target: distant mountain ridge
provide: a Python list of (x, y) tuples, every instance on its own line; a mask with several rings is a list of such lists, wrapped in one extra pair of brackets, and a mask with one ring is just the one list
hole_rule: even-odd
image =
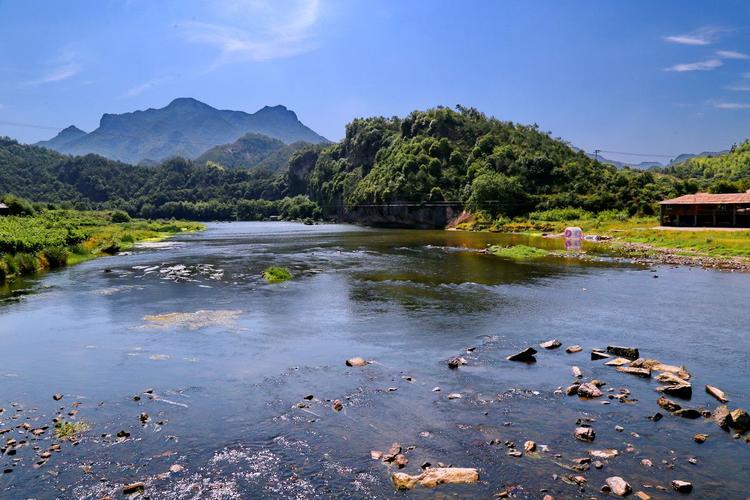
[(180, 156), (191, 159), (215, 146), (231, 143), (247, 133), (260, 134), (287, 144), (301, 141), (313, 144), (326, 143), (327, 140), (300, 122), (295, 113), (284, 106), (266, 106), (254, 113), (217, 109), (192, 98), (177, 98), (164, 108), (143, 110), (120, 114), (104, 114), (97, 129), (88, 134), (73, 126), (66, 128), (53, 138), (36, 144), (63, 153), (77, 155), (93, 153), (112, 159), (134, 164), (144, 162), (160, 161), (173, 156)]
[(697, 154), (689, 153), (684, 153), (677, 156), (666, 163), (662, 163), (657, 161), (645, 161), (637, 163), (623, 162), (606, 158), (601, 155), (595, 155), (591, 153), (585, 153), (588, 157), (593, 159), (596, 158), (602, 163), (610, 164), (618, 168), (628, 167), (641, 170), (646, 170), (654, 168), (663, 168), (679, 164), (692, 158), (701, 157), (715, 157), (729, 153), (729, 149), (716, 152), (706, 151)]

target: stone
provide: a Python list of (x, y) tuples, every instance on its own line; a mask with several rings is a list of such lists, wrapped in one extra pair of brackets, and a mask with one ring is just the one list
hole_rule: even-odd
[(624, 497), (631, 493), (632, 489), (630, 485), (621, 477), (617, 476), (613, 476), (606, 479), (605, 482), (606, 484), (614, 495)]
[(517, 361), (531, 363), (536, 362), (536, 359), (534, 355), (538, 352), (533, 348), (529, 347), (515, 354), (508, 356), (506, 360), (513, 361)]
[(611, 356), (602, 350), (596, 349), (592, 349), (591, 352), (591, 360), (598, 360), (610, 358)]
[(449, 400), (457, 399), (461, 399), (462, 397), (463, 396), (459, 393), (451, 393), (447, 396)]
[(582, 351), (582, 347), (579, 345), (573, 345), (566, 348), (565, 351), (570, 354), (575, 353), (581, 352)]
[(583, 376), (583, 374), (580, 368), (576, 366), (573, 366), (571, 369), (573, 376), (577, 378), (582, 378)]
[(184, 467), (178, 464), (174, 464), (170, 466), (169, 471), (172, 473), (178, 473), (182, 471)]
[(339, 400), (337, 399), (332, 402), (332, 409), (338, 412), (342, 410), (343, 410), (343, 403)]
[(625, 358), (619, 357), (606, 362), (605, 361), (605, 365), (610, 366), (623, 366), (627, 365), (631, 362)]
[(656, 390), (665, 394), (666, 394), (684, 399), (690, 399), (692, 395), (692, 388), (691, 384), (684, 382), (685, 383), (657, 387)]
[(143, 412), (139, 415), (139, 419), (142, 424), (146, 424), (150, 419), (149, 415), (145, 412)]
[(308, 394), (303, 397), (303, 399), (310, 401), (310, 400), (314, 399), (314, 395), (312, 394)]
[(604, 459), (611, 459), (619, 455), (618, 451), (614, 449), (606, 449), (604, 450), (589, 450), (588, 454), (589, 453), (592, 457)]
[[(389, 447), (388, 451), (382, 454), (382, 460), (385, 462), (390, 462), (394, 461), (399, 454), (400, 454), (402, 449), (400, 443), (394, 443)], [(371, 455), (372, 457), (372, 452)]]
[(709, 436), (706, 434), (695, 434), (694, 437), (694, 441), (698, 443), (703, 443), (707, 440)]
[(591, 383), (585, 383), (577, 386), (577, 393), (579, 397), (586, 398), (594, 398), (601, 397), (603, 394), (601, 390), (595, 385)]
[(623, 432), (624, 430), (624, 428), (622, 426), (616, 425), (614, 428), (615, 431), (619, 432)]
[(634, 497), (638, 498), (640, 500), (651, 500), (652, 497), (642, 491), (638, 491), (634, 493)]
[(560, 347), (561, 346), (561, 342), (557, 339), (551, 339), (551, 340), (544, 342), (543, 342), (539, 344), (541, 348), (548, 349), (555, 349)]
[(408, 459), (405, 455), (401, 454), (397, 454), (395, 458), (394, 462), (398, 467), (399, 468), (404, 468), (408, 463)]
[(380, 460), (383, 456), (383, 452), (376, 450), (371, 450), (370, 455), (373, 460)]
[(414, 489), (417, 485), (427, 488), (434, 488), (442, 484), (467, 484), (476, 483), (479, 479), (479, 475), (477, 469), (471, 468), (430, 468), (418, 475), (411, 475), (404, 473), (394, 473), (392, 477), (392, 481), (397, 490), (407, 490)]
[(641, 460), (641, 464), (645, 467), (647, 467), (649, 468), (653, 466), (653, 464), (651, 460), (646, 458)]
[(537, 446), (535, 442), (530, 440), (524, 443), (524, 451), (528, 453), (536, 451)]
[(634, 375), (645, 378), (651, 378), (651, 370), (647, 368), (642, 368), (627, 366), (618, 366), (616, 369), (617, 371)]
[(58, 401), (62, 399), (63, 397), (63, 395), (59, 393), (55, 393), (53, 396), (53, 399), (56, 401)]
[(683, 367), (665, 364), (661, 363), (657, 363), (651, 367), (653, 371), (662, 372), (667, 372), (677, 376), (685, 380), (689, 380), (691, 377), (690, 373)]
[(575, 435), (576, 439), (583, 441), (587, 441), (589, 442), (595, 440), (595, 431), (590, 427), (577, 427), (575, 430)]
[(673, 411), (673, 415), (678, 416), (683, 418), (694, 419), (700, 418), (702, 416), (701, 412), (695, 409), (689, 408), (683, 408), (674, 412)]
[(750, 415), (748, 415), (747, 411), (743, 409), (736, 409), (732, 411), (731, 410), (730, 414), (732, 421), (730, 425), (737, 431), (744, 432), (750, 429)]
[(648, 419), (653, 421), (655, 422), (660, 420), (663, 418), (663, 414), (659, 412), (658, 412), (653, 415), (647, 417)]
[(682, 480), (673, 480), (671, 483), (673, 489), (680, 493), (688, 493), (692, 491), (693, 487), (692, 483)]
[(732, 422), (732, 418), (729, 410), (726, 405), (721, 405), (714, 410), (711, 417), (714, 422), (722, 428), (727, 429), (731, 426)]
[(613, 355), (623, 357), (632, 360), (639, 358), (639, 349), (631, 347), (615, 346), (611, 345), (607, 347), (606, 352)]
[(571, 396), (576, 395), (581, 384), (577, 382), (565, 388), (565, 393), (569, 396)]
[(145, 482), (135, 482), (123, 486), (122, 491), (124, 495), (129, 495), (134, 493), (141, 492), (145, 489)]
[(449, 368), (453, 369), (457, 369), (458, 367), (463, 365), (466, 364), (466, 360), (464, 358), (460, 357), (455, 357), (448, 359), (447, 363)]
[(361, 367), (365, 366), (370, 363), (369, 362), (363, 358), (359, 357), (352, 357), (354, 358), (347, 359), (346, 362), (346, 366), (353, 367)]

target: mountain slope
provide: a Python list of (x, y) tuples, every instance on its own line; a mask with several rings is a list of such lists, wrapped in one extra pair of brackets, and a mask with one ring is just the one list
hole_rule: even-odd
[(64, 147), (65, 145), (86, 135), (87, 133), (72, 125), (59, 132), (56, 136), (49, 140), (39, 142), (34, 145), (54, 150), (57, 150)]
[(706, 182), (720, 179), (730, 181), (740, 181), (750, 179), (750, 140), (734, 147), (730, 151), (716, 155), (712, 153), (708, 155), (704, 153), (700, 156), (693, 157), (665, 168), (664, 172), (683, 179), (693, 179)]
[[(37, 144), (64, 153), (78, 155), (93, 153), (112, 159), (130, 163), (138, 163), (146, 160), (159, 161), (172, 156), (194, 158), (213, 146), (230, 143), (247, 133), (257, 133), (276, 139), (288, 144), (299, 141), (322, 143), (327, 141), (299, 121), (295, 113), (282, 106), (266, 107), (252, 114), (239, 111), (219, 110), (192, 98), (177, 98), (164, 108), (118, 114), (104, 114), (97, 129), (90, 133), (64, 141), (55, 139)], [(67, 133), (66, 138), (72, 135)]]
[(273, 171), (278, 171), (286, 167), (289, 159), (294, 152), (311, 144), (304, 142), (297, 142), (288, 145), (279, 140), (255, 133), (249, 133), (241, 137), (235, 142), (214, 147), (206, 151), (194, 160), (196, 164), (203, 165), (210, 161), (229, 168), (263, 168)]

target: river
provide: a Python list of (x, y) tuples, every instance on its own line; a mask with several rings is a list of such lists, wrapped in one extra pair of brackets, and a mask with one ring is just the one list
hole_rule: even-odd
[[(489, 244), (527, 242), (524, 237), (484, 233), (371, 229), (345, 225), (270, 223), (210, 223), (208, 229), (122, 255), (98, 259), (29, 280), (6, 292), (0, 307), (0, 432), (0, 445), (15, 438), (14, 454), (0, 455), (0, 497), (97, 498), (120, 495), (124, 484), (142, 481), (150, 498), (258, 498), (398, 497), (389, 477), (399, 469), (372, 459), (370, 453), (400, 443), (409, 461), (402, 472), (418, 474), (423, 463), (479, 468), (480, 483), (413, 490), (407, 496), (491, 497), (503, 490), (519, 498), (598, 496), (606, 478), (616, 475), (655, 498), (671, 496), (671, 479), (692, 481), (694, 498), (746, 498), (750, 445), (705, 418), (692, 420), (673, 416), (656, 406), (658, 382), (621, 373), (590, 358), (590, 349), (614, 344), (638, 346), (643, 357), (688, 367), (694, 395), (683, 407), (714, 409), (719, 403), (702, 390), (707, 383), (726, 391), (731, 407), (750, 408), (748, 309), (750, 275), (690, 268), (646, 267), (611, 260), (587, 261), (554, 257), (520, 263), (476, 252)], [(571, 384), (574, 364), (589, 378), (606, 381), (603, 398), (585, 400), (554, 392)], [(47, 459), (43, 454), (54, 442), (52, 417), (85, 422), (91, 427), (75, 444), (66, 442)], [(568, 468), (594, 448), (619, 450), (602, 468), (577, 471)], [(269, 264), (290, 268), (295, 279), (281, 284), (267, 284), (260, 275)], [(590, 444), (572, 436), (579, 418), (590, 418), (597, 438)], [(530, 345), (540, 351), (534, 364), (509, 362), (505, 357)], [(516, 457), (507, 453), (535, 440), (539, 451)], [(344, 362), (355, 355), (373, 361), (365, 367), (347, 367)], [(622, 388), (631, 390), (628, 404), (606, 397)], [(462, 355), (468, 364), (452, 371), (445, 360)], [(537, 343), (559, 338), (563, 347), (544, 351)], [(584, 351), (569, 355), (563, 348), (579, 343)], [(703, 445), (692, 440), (697, 432), (710, 435)], [(569, 476), (584, 475), (584, 485), (570, 484)], [(666, 416), (657, 422), (647, 419), (659, 410)], [(332, 400), (342, 401), (342, 411), (332, 410)], [(30, 430), (51, 426), (37, 437)], [(543, 241), (552, 249), (560, 241)]]

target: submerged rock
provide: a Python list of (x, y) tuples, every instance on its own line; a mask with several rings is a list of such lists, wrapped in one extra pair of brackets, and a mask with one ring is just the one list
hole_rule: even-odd
[(530, 362), (536, 362), (535, 354), (537, 354), (537, 351), (533, 347), (529, 347), (515, 354), (508, 356), (507, 360), (511, 361)]
[(657, 387), (657, 391), (670, 395), (684, 399), (690, 399), (692, 396), (692, 385), (686, 382), (682, 383)]
[(596, 349), (592, 349), (591, 352), (591, 360), (598, 360), (610, 358), (611, 356), (604, 351), (605, 350)]
[(370, 363), (369, 362), (363, 358), (359, 357), (352, 357), (354, 358), (347, 359), (345, 363), (347, 365), (345, 366), (354, 367), (361, 367), (365, 366)]
[(545, 349), (555, 349), (560, 347), (561, 346), (561, 342), (557, 339), (553, 339), (548, 341), (540, 343), (539, 346)]
[(736, 409), (732, 411), (731, 410), (730, 414), (732, 421), (730, 425), (736, 430), (743, 432), (749, 430), (750, 430), (750, 415), (748, 415), (747, 411), (743, 409)]
[(589, 450), (589, 454), (594, 457), (604, 459), (610, 459), (615, 457), (619, 455), (618, 451), (614, 449), (607, 449), (603, 450)]
[(610, 366), (616, 366), (616, 367), (628, 365), (630, 362), (629, 360), (621, 357), (619, 357), (606, 362), (605, 361), (605, 365)]
[(670, 412), (674, 412), (681, 409), (681, 405), (663, 396), (657, 400), (657, 404), (664, 409)]
[(702, 416), (701, 412), (695, 409), (691, 408), (683, 408), (673, 412), (673, 415), (678, 416), (683, 418), (696, 419)]
[(727, 403), (729, 401), (724, 392), (718, 388), (710, 385), (705, 385), (706, 392), (718, 400), (723, 403)]
[(615, 346), (611, 345), (607, 347), (606, 352), (614, 355), (624, 357), (633, 360), (639, 358), (639, 349), (631, 347)]
[(128, 484), (123, 487), (122, 491), (124, 495), (129, 495), (135, 493), (144, 491), (145, 487), (145, 482), (133, 482), (135, 483)]
[(434, 488), (441, 484), (467, 484), (476, 483), (479, 479), (479, 475), (477, 469), (471, 468), (431, 468), (418, 475), (411, 475), (404, 473), (397, 473), (393, 474), (392, 479), (394, 486), (399, 490), (409, 490), (414, 488), (418, 485), (427, 488)]
[(644, 378), (651, 378), (651, 370), (647, 368), (643, 368), (628, 366), (618, 366), (616, 369), (617, 371), (634, 375)]
[(464, 358), (460, 357), (454, 357), (449, 359), (448, 359), (447, 363), (449, 368), (453, 369), (457, 369), (458, 367), (466, 364), (466, 360)]
[(582, 351), (582, 347), (579, 345), (573, 345), (566, 348), (565, 351), (570, 354), (575, 353), (581, 352)]
[(629, 495), (632, 490), (631, 486), (621, 477), (617, 476), (613, 476), (606, 479), (605, 482), (611, 492), (615, 495), (623, 497)]
[(673, 480), (671, 483), (673, 489), (678, 492), (683, 493), (688, 493), (692, 491), (693, 487), (691, 482), (680, 480)]
[(590, 427), (577, 427), (575, 430), (575, 435), (576, 439), (583, 441), (587, 441), (589, 442), (595, 440), (595, 431)]

